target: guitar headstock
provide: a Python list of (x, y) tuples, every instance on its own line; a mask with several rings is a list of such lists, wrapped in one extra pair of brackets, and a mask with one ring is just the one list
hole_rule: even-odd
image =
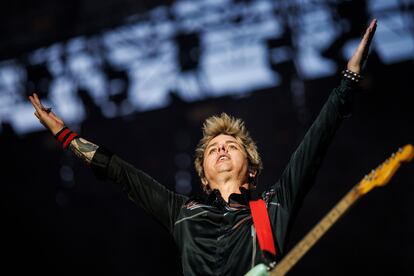
[(411, 161), (414, 156), (414, 149), (412, 145), (408, 144), (401, 148), (400, 148), (374, 170), (373, 170), (367, 175), (362, 179), (358, 185), (358, 190), (360, 194), (366, 194), (372, 189), (377, 186), (383, 186), (387, 184), (392, 177), (403, 162), (407, 162)]

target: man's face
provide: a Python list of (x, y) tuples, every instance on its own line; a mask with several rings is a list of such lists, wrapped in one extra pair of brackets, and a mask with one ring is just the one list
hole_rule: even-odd
[(211, 140), (208, 144), (204, 153), (203, 168), (204, 168), (205, 180), (203, 180), (203, 184), (207, 184), (205, 183), (206, 179), (210, 185), (211, 189), (216, 189), (219, 187), (215, 187), (215, 183), (222, 182), (218, 180), (229, 179), (235, 179), (240, 182), (240, 185), (247, 183), (248, 162), (247, 155), (243, 147), (233, 136), (221, 134)]

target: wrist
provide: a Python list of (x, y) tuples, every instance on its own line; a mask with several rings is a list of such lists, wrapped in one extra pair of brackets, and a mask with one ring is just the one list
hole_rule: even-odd
[(57, 136), (55, 135), (64, 129), (62, 128), (65, 128), (65, 126), (60, 126), (52, 129), (51, 127), (50, 130), (52, 132), (53, 136)]
[(69, 129), (68, 127), (64, 126), (61, 130), (54, 135), (57, 141), (61, 143), (63, 148), (66, 149), (68, 148), (72, 140), (73, 140), (80, 137), (77, 133)]
[(355, 83), (359, 83), (363, 78), (359, 73), (348, 69), (346, 69), (341, 72), (341, 74), (343, 79), (346, 79), (351, 81)]
[(347, 67), (346, 69), (352, 72), (359, 74), (361, 73), (361, 71), (360, 67), (354, 66), (347, 66)]

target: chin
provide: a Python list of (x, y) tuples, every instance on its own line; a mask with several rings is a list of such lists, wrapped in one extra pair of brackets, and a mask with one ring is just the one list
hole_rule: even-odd
[(232, 166), (227, 164), (221, 164), (221, 165), (217, 167), (217, 172), (221, 173), (222, 172), (230, 172), (232, 170)]

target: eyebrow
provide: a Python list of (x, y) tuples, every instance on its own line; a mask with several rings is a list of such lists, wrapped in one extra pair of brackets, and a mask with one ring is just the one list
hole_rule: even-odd
[[(226, 144), (234, 143), (238, 145), (237, 141), (229, 140), (225, 141), (225, 145)], [(216, 142), (212, 144), (207, 147), (206, 150), (207, 150), (211, 147), (217, 145), (217, 142)]]

